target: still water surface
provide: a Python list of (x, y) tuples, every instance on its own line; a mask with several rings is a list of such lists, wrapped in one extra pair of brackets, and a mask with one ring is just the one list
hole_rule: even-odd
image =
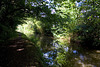
[(45, 58), (47, 64), (51, 67), (100, 67), (100, 50), (88, 50), (84, 48), (83, 48), (80, 46), (76, 44), (70, 44), (67, 42), (55, 39), (53, 39), (53, 40), (48, 37), (43, 37), (45, 38), (40, 37), (41, 45), (41, 49), (43, 53), (43, 55)]
[[(54, 39), (50, 37), (44, 36), (39, 36), (38, 39), (35, 44), (36, 44), (40, 47), (41, 51), (43, 54), (44, 59), (47, 66), (45, 67), (100, 67), (100, 50), (88, 50), (76, 44), (70, 44), (66, 41), (62, 40)], [(30, 45), (29, 45), (26, 47), (22, 46), (24, 45), (19, 45), (19, 47), (15, 47), (18, 45), (12, 45), (14, 46), (4, 47), (0, 48), (0, 54), (1, 52), (0, 59), (0, 66), (2, 67), (41, 67), (41, 65), (39, 66), (39, 63), (36, 61), (34, 60), (38, 60), (37, 56), (35, 59), (32, 57), (36, 57), (34, 55), (36, 54), (34, 53), (38, 51), (35, 48), (34, 50), (34, 46)], [(35, 65), (32, 66), (32, 63), (34, 63), (38, 66), (33, 66)], [(39, 58), (39, 55), (38, 56)]]

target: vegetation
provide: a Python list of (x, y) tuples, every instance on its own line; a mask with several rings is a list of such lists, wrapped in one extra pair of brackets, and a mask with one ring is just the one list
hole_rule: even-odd
[(77, 25), (74, 31), (75, 31), (78, 37), (78, 39), (82, 41), (83, 45), (85, 45), (92, 48), (98, 48), (96, 47), (100, 46), (100, 41), (99, 28), (100, 28), (99, 25), (100, 24), (99, 21), (100, 17), (98, 16), (100, 16), (99, 12), (99, 8), (100, 4), (99, 6), (100, 2), (97, 0), (96, 1), (96, 2), (93, 0), (89, 1), (85, 1), (82, 3), (82, 7), (78, 8), (80, 9), (80, 13), (81, 13), (78, 17), (77, 21), (81, 23)]
[[(98, 0), (18, 0), (20, 1), (14, 0), (0, 0), (0, 44), (3, 45), (8, 45), (10, 40), (13, 40), (20, 37), (21, 35), (21, 38), (29, 40), (29, 41), (34, 43), (39, 47), (38, 43), (37, 43), (39, 38), (35, 38), (39, 35), (46, 36), (50, 36), (54, 38), (63, 39), (64, 42), (68, 43), (72, 42), (79, 43), (79, 44), (88, 48), (96, 49), (100, 49), (100, 25), (100, 1)], [(65, 59), (65, 53), (64, 55), (61, 53), (57, 53), (59, 54), (57, 55), (61, 57), (56, 58), (59, 60), (59, 58)], [(66, 62), (67, 58), (66, 60), (62, 62), (62, 61), (58, 61), (59, 65), (61, 63), (63, 66), (63, 62)], [(66, 42), (66, 41), (70, 41), (71, 42)], [(62, 54), (62, 56), (59, 55), (61, 55)]]

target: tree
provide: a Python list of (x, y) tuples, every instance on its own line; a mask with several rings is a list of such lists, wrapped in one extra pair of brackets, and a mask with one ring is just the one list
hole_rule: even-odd
[(79, 37), (79, 39), (80, 39), (84, 42), (81, 42), (85, 44), (83, 45), (86, 45), (90, 47), (97, 48), (95, 47), (99, 46), (100, 42), (99, 37), (100, 39), (100, 34), (99, 36), (100, 30), (99, 31), (100, 27), (99, 25), (100, 25), (99, 21), (100, 17), (99, 19), (100, 14), (99, 13), (99, 9), (100, 5), (98, 4), (100, 4), (99, 0), (94, 1), (94, 0), (89, 1), (87, 0), (82, 2), (82, 6), (80, 8), (80, 14), (81, 12), (80, 17), (77, 18), (81, 18), (77, 20), (82, 23), (80, 24), (77, 26), (76, 25), (76, 30)]

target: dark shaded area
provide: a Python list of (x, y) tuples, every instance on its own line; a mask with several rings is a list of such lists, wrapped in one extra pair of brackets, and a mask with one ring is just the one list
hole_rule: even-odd
[(6, 40), (15, 36), (16, 36), (16, 34), (15, 30), (17, 25), (22, 23), (20, 20), (24, 17), (25, 9), (25, 4), (24, 0), (19, 1), (13, 0), (6, 0), (8, 1), (4, 0), (1, 0), (0, 3), (1, 7), (0, 5), (0, 43), (4, 42), (3, 43), (5, 42), (3, 41), (7, 41)]
[(9, 41), (9, 44), (5, 45), (2, 45), (0, 48), (0, 66), (3, 67), (24, 67), (28, 66), (28, 67), (32, 66), (41, 67), (45, 67), (44, 58), (43, 60), (42, 54), (38, 47), (35, 45), (37, 44), (35, 44), (30, 41), (26, 39), (24, 39), (20, 36), (15, 39)]

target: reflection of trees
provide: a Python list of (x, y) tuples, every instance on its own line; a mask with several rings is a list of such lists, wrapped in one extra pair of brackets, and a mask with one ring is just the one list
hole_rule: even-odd
[(53, 39), (51, 37), (45, 36), (40, 36), (39, 38), (40, 44), (39, 44), (43, 51), (46, 51), (53, 50), (53, 45), (52, 47)]
[(39, 44), (41, 49), (42, 49), (41, 52), (42, 50), (45, 60), (45, 61), (48, 65), (49, 66), (55, 66), (56, 65), (56, 61), (55, 60), (57, 55), (57, 51), (54, 46), (56, 45), (53, 45), (53, 41), (52, 37), (44, 36), (39, 36), (39, 41), (37, 41), (37, 43), (40, 42)]
[(57, 60), (58, 64), (62, 67), (73, 67), (75, 65), (73, 65), (75, 62), (74, 58), (75, 58), (74, 54), (72, 52), (68, 51), (69, 52), (63, 51), (62, 50), (64, 49), (60, 50), (62, 52), (58, 52), (56, 60)]
[[(95, 53), (93, 54), (90, 53), (86, 54), (81, 54), (83, 53), (79, 54), (78, 55), (75, 60), (76, 60), (75, 65), (80, 65), (80, 67), (82, 66), (86, 66), (86, 67), (90, 66), (90, 67), (94, 66), (98, 67), (100, 64), (99, 65), (100, 59), (98, 58), (99, 57), (100, 57), (100, 55)], [(94, 56), (98, 56), (98, 57), (97, 57)]]
[[(88, 66), (92, 67), (93, 66), (97, 66), (98, 67), (100, 64), (99, 65), (100, 59), (100, 54), (98, 52), (100, 51), (94, 50), (89, 50), (85, 48), (85, 49), (80, 46), (77, 45), (76, 47), (75, 43), (72, 47), (72, 50), (76, 50), (77, 52), (76, 56), (75, 54), (76, 57), (75, 58), (76, 62), (75, 63), (76, 67), (79, 65), (80, 65), (80, 67), (83, 65), (84, 66), (88, 67)], [(96, 51), (97, 51), (97, 52), (96, 53)]]
[(99, 67), (100, 63), (99, 65), (100, 60), (99, 56), (100, 57), (99, 51), (89, 50), (84, 49), (80, 46), (77, 45), (77, 47), (74, 43), (74, 45), (72, 45), (68, 51), (64, 50), (64, 47), (63, 46), (58, 49), (57, 52), (57, 56), (56, 60), (59, 65), (59, 66), (64, 67), (84, 67), (82, 66), (89, 67), (87, 66), (93, 67), (94, 66)]

